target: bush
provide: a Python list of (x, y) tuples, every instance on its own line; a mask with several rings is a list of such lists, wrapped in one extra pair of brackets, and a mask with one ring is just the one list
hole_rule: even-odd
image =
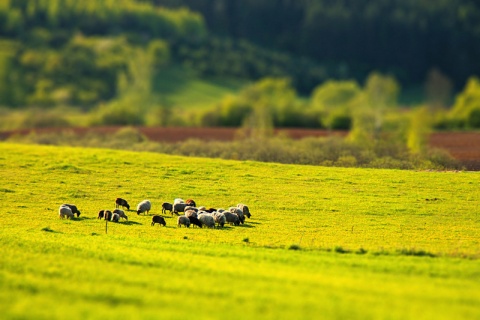
[(480, 128), (480, 109), (475, 109), (470, 112), (467, 122), (468, 126), (472, 128)]
[(61, 114), (61, 111), (45, 110), (38, 109), (34, 109), (25, 113), (25, 117), (21, 123), (20, 127), (27, 128), (37, 128), (60, 127), (68, 127), (71, 125), (67, 119)]
[(135, 105), (129, 105), (124, 102), (113, 102), (112, 104), (106, 105), (101, 106), (93, 116), (92, 125), (144, 125), (144, 116), (142, 112), (135, 107)]
[(156, 152), (179, 155), (240, 160), (248, 160), (280, 163), (351, 167), (387, 168), (392, 169), (431, 169), (440, 170), (460, 168), (459, 164), (444, 151), (440, 150), (430, 150), (423, 154), (410, 155), (401, 151), (395, 152), (385, 148), (380, 148), (376, 151), (371, 148), (360, 147), (337, 137), (333, 138), (309, 138), (301, 140), (294, 140), (283, 137), (266, 137), (252, 138), (247, 135), (238, 140), (225, 142), (219, 141), (203, 141), (193, 139), (175, 143), (159, 143), (150, 141), (135, 128), (129, 127), (120, 130), (113, 134), (109, 134), (107, 140), (105, 134), (91, 133), (84, 135), (79, 135), (68, 131), (46, 134), (33, 133), (27, 136), (11, 136), (8, 141), (31, 143), (97, 147)]
[(339, 116), (335, 116), (331, 119), (330, 128), (334, 130), (350, 130), (352, 125), (352, 119), (350, 116), (346, 115), (337, 115)]

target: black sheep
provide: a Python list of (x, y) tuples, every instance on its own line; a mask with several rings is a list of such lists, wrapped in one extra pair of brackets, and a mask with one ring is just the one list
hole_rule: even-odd
[(127, 210), (130, 210), (130, 206), (126, 200), (121, 198), (116, 198), (115, 202), (116, 206), (116, 208), (119, 208), (121, 206), (125, 208), (127, 208)]
[(162, 204), (162, 213), (166, 213), (167, 209), (173, 216), (173, 205), (170, 203), (165, 202), (163, 203)]
[(173, 213), (176, 213), (174, 214), (179, 215), (178, 213), (180, 212), (184, 212), (187, 205), (186, 203), (177, 203), (173, 205)]
[(160, 216), (156, 215), (155, 214), (152, 218), (152, 222), (151, 225), (154, 226), (156, 222), (157, 223), (158, 223), (164, 226), (166, 226), (166, 223), (164, 218)]
[(108, 210), (105, 210), (104, 213), (104, 220), (106, 220), (110, 221), (112, 219), (112, 215), (113, 215), (112, 211)]
[(190, 220), (190, 223), (199, 227), (202, 228), (202, 224), (198, 218), (193, 216), (191, 216), (187, 218)]
[(103, 219), (104, 217), (105, 210), (100, 210), (98, 214), (98, 218), (97, 216), (98, 219)]

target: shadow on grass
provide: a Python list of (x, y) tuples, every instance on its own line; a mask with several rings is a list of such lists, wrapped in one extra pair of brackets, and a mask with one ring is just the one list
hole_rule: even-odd
[(79, 217), (75, 217), (70, 220), (76, 221), (80, 221), (89, 220), (98, 219), (98, 217), (86, 217), (83, 216)]
[(242, 224), (244, 225), (241, 224), (237, 227), (244, 228), (254, 228), (256, 227), (249, 224)]
[(141, 223), (134, 221), (122, 221), (117, 223), (120, 223), (118, 224), (129, 225), (143, 225), (143, 223)]
[(53, 230), (49, 227), (45, 227), (40, 230), (42, 231), (52, 233), (56, 233), (61, 234), (62, 232), (57, 231)]

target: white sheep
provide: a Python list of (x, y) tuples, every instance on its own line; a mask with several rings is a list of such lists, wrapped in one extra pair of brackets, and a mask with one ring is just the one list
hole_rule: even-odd
[(188, 218), (193, 217), (197, 218), (198, 216), (197, 212), (193, 210), (186, 210), (185, 212), (185, 216)]
[(213, 215), (215, 223), (219, 224), (217, 225), (223, 227), (226, 222), (226, 218), (224, 214), (224, 213), (219, 212), (217, 211), (218, 212), (213, 212)]
[(178, 203), (185, 203), (185, 201), (184, 200), (180, 198), (175, 198), (177, 199), (174, 199), (173, 205), (177, 204)]
[(178, 217), (177, 222), (178, 227), (181, 227), (181, 225), (185, 225), (188, 228), (190, 226), (190, 222), (189, 218), (184, 215)]
[(71, 204), (63, 204), (60, 206), (65, 206), (69, 207), (72, 211), (72, 213), (77, 215), (77, 217), (79, 217), (81, 213), (75, 205)]
[(71, 219), (75, 216), (74, 215), (72, 211), (71, 208), (65, 205), (63, 205), (59, 207), (59, 218), (63, 219), (66, 217), (67, 219)]
[(244, 224), (245, 218), (243, 212), (240, 208), (236, 207), (230, 207), (228, 211), (237, 215), (238, 216), (241, 223)]
[(148, 200), (144, 200), (138, 204), (137, 207), (137, 216), (138, 214), (146, 212), (148, 214), (151, 209), (151, 202)]
[(112, 212), (111, 221), (114, 222), (119, 222), (120, 217), (119, 214), (114, 212), (113, 214)]
[(119, 218), (123, 218), (128, 221), (128, 217), (123, 210), (119, 209), (117, 209), (113, 210), (114, 215), (115, 214), (118, 214)]
[(247, 205), (243, 204), (237, 204), (237, 207), (242, 210), (243, 214), (249, 218), (251, 218), (251, 214), (249, 210), (249, 207)]
[(215, 228), (215, 221), (213, 215), (203, 213), (198, 215), (198, 219), (201, 223), (209, 228)]

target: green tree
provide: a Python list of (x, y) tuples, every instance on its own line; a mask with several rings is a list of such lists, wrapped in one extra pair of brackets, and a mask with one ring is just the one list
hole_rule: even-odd
[(397, 100), (400, 88), (398, 82), (391, 76), (385, 76), (379, 73), (374, 72), (369, 75), (366, 81), (364, 90), (366, 97), (367, 108), (371, 109), (373, 111), (374, 119), (374, 125), (375, 133), (378, 134), (381, 130), (383, 125), (385, 114), (390, 110), (397, 107)]
[(450, 118), (463, 123), (472, 127), (480, 128), (480, 124), (478, 122), (478, 114), (480, 111), (480, 79), (476, 77), (470, 77), (464, 89), (461, 93), (457, 95), (454, 105), (449, 114)]
[[(322, 119), (319, 119), (328, 129), (349, 129), (352, 113), (353, 102), (361, 93), (361, 89), (356, 81), (338, 81), (330, 80), (316, 87), (312, 94), (311, 102), (312, 108), (320, 110)], [(340, 123), (343, 119), (344, 123)]]

